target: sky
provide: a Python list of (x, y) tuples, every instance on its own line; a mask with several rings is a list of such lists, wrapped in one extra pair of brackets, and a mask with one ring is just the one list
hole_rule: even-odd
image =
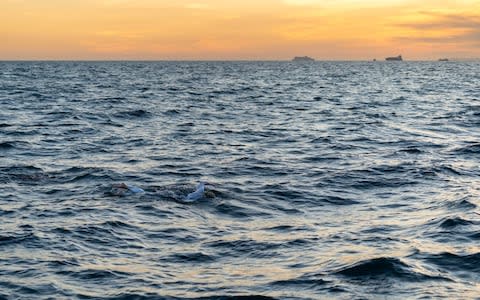
[(402, 54), (406, 59), (417, 60), (444, 58), (480, 58), (480, 0), (228, 0), (0, 0), (0, 60), (243, 60), (283, 60), (305, 55), (321, 60), (369, 60)]

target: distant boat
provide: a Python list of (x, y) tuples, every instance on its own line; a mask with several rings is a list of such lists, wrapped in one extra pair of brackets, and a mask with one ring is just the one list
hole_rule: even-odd
[(291, 61), (298, 62), (312, 62), (316, 60), (312, 58), (307, 56), (299, 57), (298, 56), (296, 57)]
[(447, 58), (442, 58), (437, 61), (443, 62), (447, 62), (450, 60)]
[(400, 55), (396, 57), (388, 57), (387, 56), (386, 61), (403, 61), (403, 59), (401, 55)]

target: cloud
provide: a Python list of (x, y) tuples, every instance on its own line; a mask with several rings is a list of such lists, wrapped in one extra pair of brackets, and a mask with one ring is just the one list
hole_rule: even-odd
[(443, 14), (423, 12), (422, 14), (426, 19), (425, 21), (402, 23), (395, 25), (397, 26), (411, 30), (413, 32), (408, 36), (401, 36), (395, 39), (402, 41), (436, 44), (452, 44), (456, 43), (461, 44), (466, 44), (472, 46), (480, 46), (480, 15)]
[(397, 24), (402, 27), (406, 27), (418, 30), (427, 30), (450, 29), (480, 29), (480, 16), (470, 15), (455, 15), (453, 14), (445, 15), (433, 13), (424, 13), (422, 14), (430, 18), (430, 20), (421, 22), (413, 23), (409, 23)]
[(407, 42), (411, 42), (433, 44), (466, 44), (472, 46), (480, 47), (480, 30), (475, 31), (471, 31), (459, 34), (448, 35), (442, 36), (421, 36), (397, 37), (396, 40)]

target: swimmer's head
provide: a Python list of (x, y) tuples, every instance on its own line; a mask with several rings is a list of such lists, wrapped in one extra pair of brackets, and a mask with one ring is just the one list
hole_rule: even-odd
[(118, 184), (113, 184), (110, 190), (110, 194), (117, 196), (124, 196), (128, 191), (129, 190), (127, 185), (125, 183), (122, 183)]
[(122, 183), (118, 184), (114, 184), (113, 183), (112, 188), (124, 189), (128, 189), (128, 187), (125, 183)]
[(206, 190), (204, 194), (206, 198), (215, 198), (216, 196), (215, 192), (212, 190)]

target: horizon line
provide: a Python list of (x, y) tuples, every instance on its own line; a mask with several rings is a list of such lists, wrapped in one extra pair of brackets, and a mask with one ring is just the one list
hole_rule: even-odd
[[(293, 62), (292, 59), (79, 59), (75, 58), (71, 59), (0, 59), (0, 62)], [(376, 59), (372, 58), (373, 59), (315, 59), (311, 62), (386, 62), (385, 58)], [(433, 62), (438, 61), (439, 58), (435, 59), (404, 59), (404, 62)], [(452, 61), (475, 61), (480, 60), (480, 58), (446, 58)]]

